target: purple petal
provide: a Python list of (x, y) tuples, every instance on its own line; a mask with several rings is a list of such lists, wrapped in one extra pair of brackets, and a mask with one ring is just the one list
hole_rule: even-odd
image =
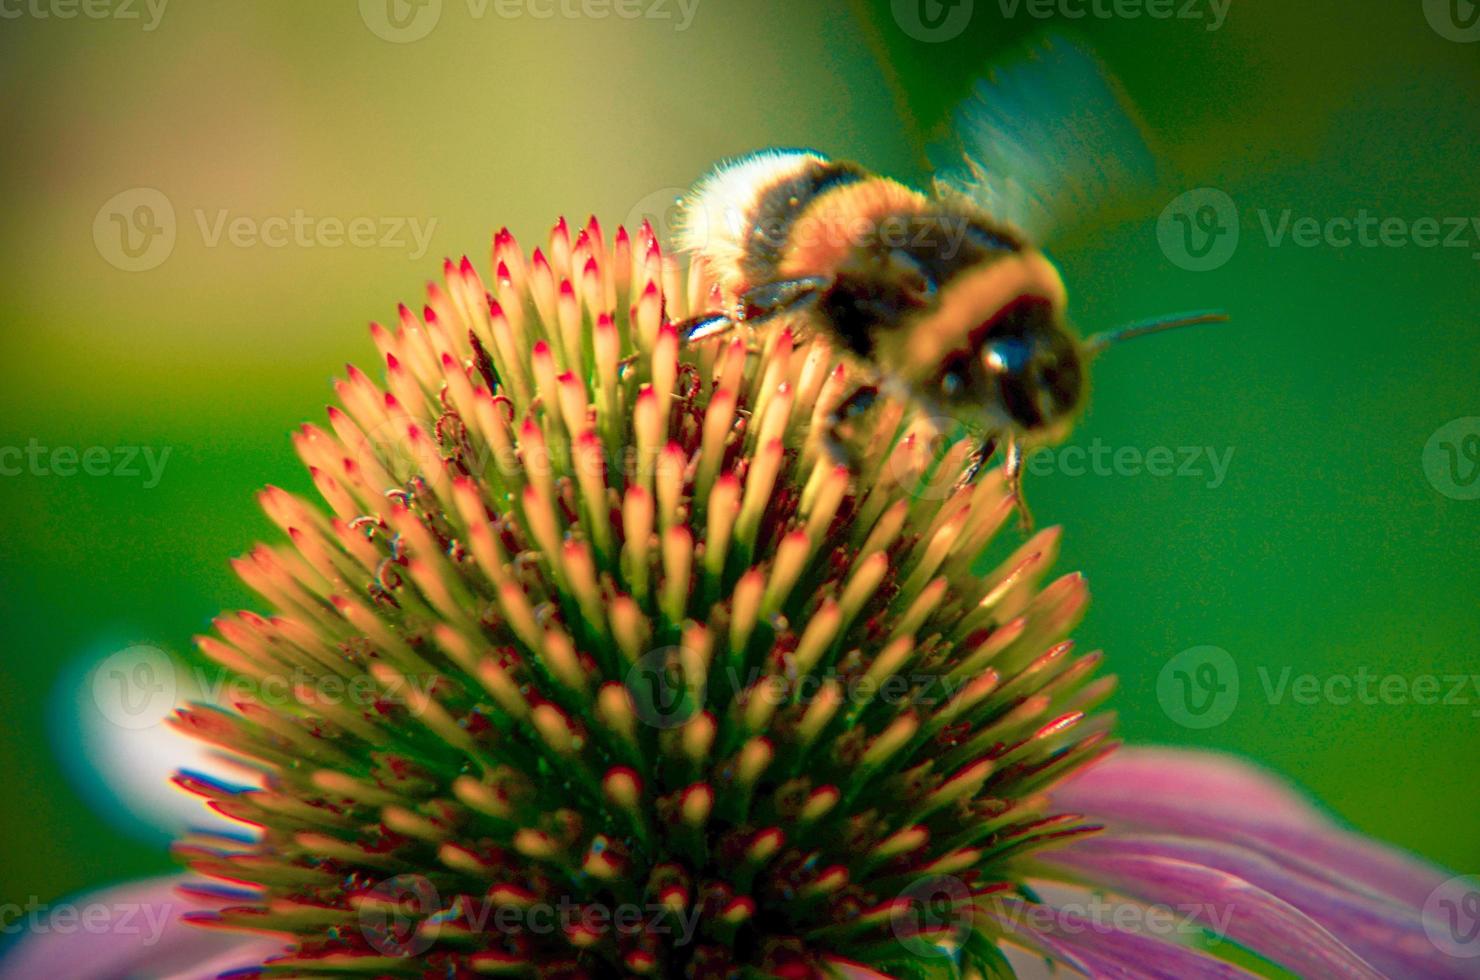
[(1380, 980), (1381, 975), (1335, 937), (1289, 903), (1233, 875), (1200, 865), (1153, 856), (1119, 856), (1096, 859), (1099, 880), (1146, 901), (1177, 907), (1196, 905), (1210, 906), (1225, 916), (1225, 936), (1304, 976)]
[(1059, 962), (1088, 976), (1129, 980), (1196, 980), (1216, 978), (1239, 980), (1256, 976), (1236, 966), (1167, 939), (1127, 931), (1059, 909), (1050, 909), (1006, 898), (981, 909), (981, 914), (994, 920), (1009, 936), (1039, 948)]
[(1342, 830), (1285, 783), (1255, 767), (1226, 756), (1196, 751), (1164, 749), (1123, 749), (1054, 790), (1054, 803), (1118, 830), (1155, 832), (1235, 843), (1281, 862), (1299, 863), (1307, 873), (1358, 886), (1416, 910), (1448, 876), (1430, 864), (1352, 832)]
[(119, 980), (166, 977), (178, 979), (214, 977), (228, 970), (254, 966), (285, 949), (281, 940), (205, 929), (180, 920), (184, 913), (215, 908), (204, 897), (182, 895), (177, 888), (187, 880), (181, 876), (169, 876), (113, 887), (49, 905), (22, 919), (28, 931), (0, 959), (0, 980), (18, 980), (44, 977), (48, 980)]
[(1096, 880), (1111, 883), (1146, 901), (1161, 901), (1152, 883), (1123, 881), (1114, 862), (1122, 858), (1159, 858), (1197, 865), (1226, 873), (1282, 899), (1306, 915), (1379, 970), (1390, 976), (1467, 977), (1459, 968), (1463, 962), (1448, 956), (1430, 941), (1418, 912), (1305, 872), (1299, 865), (1276, 861), (1242, 847), (1224, 842), (1167, 837), (1123, 837), (1103, 835), (1086, 839), (1045, 858), (1050, 862), (1079, 871)]
[(1125, 746), (1065, 782), (1060, 791), (1101, 802), (1151, 800), (1173, 802), (1189, 810), (1217, 813), (1226, 811), (1232, 798), (1261, 821), (1301, 825), (1326, 822), (1324, 817), (1309, 801), (1273, 776), (1233, 757), (1216, 753), (1190, 750)]

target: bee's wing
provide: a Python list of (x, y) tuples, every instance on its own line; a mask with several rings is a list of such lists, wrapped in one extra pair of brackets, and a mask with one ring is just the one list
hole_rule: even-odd
[(1031, 48), (1024, 56), (993, 71), (957, 112), (956, 144), (933, 156), (938, 167), (936, 186), (942, 194), (963, 193), (996, 218), (1042, 243), (1103, 221), (1113, 202), (1124, 202), (1150, 192), (1157, 184), (1155, 159), (1129, 101), (1094, 56), (1076, 44), (1057, 38)]

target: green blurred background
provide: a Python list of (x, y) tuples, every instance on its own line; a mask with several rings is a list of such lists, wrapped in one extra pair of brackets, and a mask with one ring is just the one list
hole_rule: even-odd
[[(265, 482), (310, 491), (287, 437), (294, 422), (318, 418), (343, 361), (374, 362), (365, 324), (416, 298), (445, 255), (486, 259), (491, 230), (504, 223), (529, 243), (561, 213), (615, 221), (655, 212), (717, 159), (767, 145), (807, 145), (921, 182), (925, 145), (946, 133), (949, 111), (996, 55), (1044, 28), (1072, 28), (1111, 64), (1158, 138), (1168, 176), (1153, 198), (1106, 207), (1116, 215), (1057, 247), (1078, 322), (1092, 329), (1171, 310), (1223, 305), (1237, 326), (1146, 341), (1099, 364), (1093, 408), (1070, 444), (1135, 449), (1206, 447), (1229, 463), (1219, 482), (1203, 450), (1196, 476), (1084, 473), (1046, 457), (1028, 486), (1040, 519), (1067, 526), (1064, 565), (1086, 571), (1097, 598), (1080, 637), (1110, 652), (1126, 739), (1231, 750), (1266, 763), (1304, 785), (1349, 823), (1463, 872), (1480, 872), (1480, 688), (1477, 540), (1480, 506), (1469, 468), (1449, 483), (1434, 455), (1478, 432), (1479, 420), (1431, 437), (1450, 420), (1480, 415), (1480, 227), (1468, 225), (1464, 247), (1273, 243), (1263, 224), (1304, 217), (1466, 218), (1480, 214), (1480, 51), (1442, 2), (1235, 2), (1221, 18), (1210, 3), (1177, 0), (1174, 17), (1067, 16), (1084, 6), (991, 0), (922, 9), (945, 20), (927, 28), (917, 0), (840, 4), (745, 0), (643, 0), (631, 21), (600, 0), (542, 20), (543, 4), (327, 2), (100, 3), (98, 18), (60, 0), (6, 4), (0, 26), (3, 131), (0, 446), (169, 448), (162, 476), (0, 476), (0, 773), (0, 902), (51, 899), (79, 888), (169, 867), (163, 841), (117, 818), (106, 777), (89, 776), (72, 709), (89, 663), (136, 642), (180, 652), (220, 609), (254, 603), (225, 562), (271, 530), (251, 498)], [(223, 209), (229, 217), (410, 218), (433, 230), (425, 255), (404, 231), (389, 245), (250, 246), (208, 239)], [(1196, 188), (1217, 188), (1237, 209), (1241, 240), (1211, 271), (1187, 271), (1156, 232), (1163, 207)], [(1463, 703), (1303, 703), (1265, 693), (1287, 668), (1295, 675), (1464, 678)], [(1195, 729), (1167, 698), (1163, 669), (1178, 652), (1207, 644), (1228, 651), (1240, 690), (1219, 724)], [(110, 215), (142, 187), (162, 192), (176, 213), (174, 250), (150, 270), (127, 272)]]

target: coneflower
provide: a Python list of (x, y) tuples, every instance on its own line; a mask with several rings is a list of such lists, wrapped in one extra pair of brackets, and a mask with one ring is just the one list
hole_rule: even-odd
[(1113, 687), (1065, 638), (1088, 601), (1082, 578), (1071, 574), (1044, 586), (1058, 533), (1042, 531), (981, 575), (973, 569), (1014, 508), (997, 475), (965, 481), (974, 441), (948, 443), (907, 405), (890, 404), (858, 434), (863, 465), (850, 469), (823, 442), (827, 412), (849, 392), (849, 371), (825, 345), (782, 329), (683, 347), (671, 322), (718, 299), (701, 272), (666, 257), (648, 227), (608, 238), (594, 219), (573, 235), (564, 220), (527, 259), (507, 231), (495, 237), (489, 281), (467, 260), (447, 264), (420, 315), (403, 307), (395, 329), (371, 328), (385, 363), (385, 387), (351, 368), (325, 426), (304, 426), (294, 439), (329, 512), (271, 488), (262, 503), (289, 540), (238, 561), (239, 573), (277, 612), (225, 616), (199, 646), (217, 664), (258, 684), (292, 674), (292, 699), (183, 711), (178, 724), (262, 769), (263, 786), (244, 791), (189, 773), (180, 780), (223, 813), (262, 829), (256, 843), (187, 840), (178, 851), (199, 873), (252, 887), (238, 903), (198, 917), (202, 923), (286, 933), (294, 948), (269, 966), (287, 972), (735, 975), (746, 970), (802, 977), (848, 962), (917, 973), (910, 960), (985, 967), (1000, 957), (988, 920), (965, 936), (968, 907), (997, 893), (1024, 896), (1022, 861), (1043, 845), (1094, 829), (1049, 805), (1044, 790), (1107, 747), (1108, 716), (1091, 714)]
[(177, 847), (197, 876), (188, 884), (152, 881), (91, 896), (167, 924), (152, 940), (113, 917), (101, 932), (32, 935), (0, 964), (0, 977), (215, 976), (227, 969), (278, 976), (404, 976), (967, 977), (1039, 974), (1174, 978), (1251, 976), (1228, 958), (1316, 977), (1480, 976), (1480, 920), (1475, 886), (1338, 827), (1287, 787), (1240, 762), (1196, 752), (1112, 749), (1109, 714), (1096, 711), (1114, 685), (1065, 639), (1088, 601), (1080, 576), (1045, 581), (1057, 549), (1055, 529), (1014, 545), (1014, 503), (996, 471), (971, 480), (973, 440), (953, 440), (911, 406), (886, 400), (853, 432), (845, 462), (824, 435), (830, 408), (849, 392), (849, 368), (817, 340), (780, 327), (681, 346), (673, 321), (721, 302), (702, 272), (665, 257), (648, 227), (608, 239), (594, 219), (573, 236), (564, 222), (527, 258), (506, 231), (495, 237), (488, 282), (467, 261), (448, 263), (420, 315), (403, 308), (395, 329), (371, 328), (385, 362), (385, 387), (351, 367), (325, 426), (304, 426), (294, 439), (328, 510), (272, 488), (261, 499), (287, 541), (257, 548), (236, 567), (275, 611), (222, 616), (200, 649), (252, 695), (181, 711), (176, 724), (221, 748), (234, 767), (176, 778), (244, 828), (242, 836), (195, 836)]

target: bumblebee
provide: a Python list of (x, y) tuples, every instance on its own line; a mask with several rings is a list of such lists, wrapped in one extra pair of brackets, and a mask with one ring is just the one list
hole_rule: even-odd
[[(1089, 362), (1109, 343), (1172, 327), (1226, 319), (1221, 313), (1191, 313), (1081, 340), (1067, 325), (1065, 287), (1057, 269), (1030, 238), (1026, 228), (1098, 191), (1083, 173), (1097, 171), (1100, 184), (1128, 186), (1127, 171), (1145, 152), (1122, 100), (1088, 55), (1060, 44), (1027, 75), (986, 86), (962, 113), (966, 150), (961, 168), (941, 175), (931, 195), (810, 150), (766, 150), (725, 165), (699, 183), (684, 203), (677, 245), (706, 267), (734, 307), (680, 324), (681, 335), (691, 342), (788, 315), (858, 361), (870, 379), (833, 411), (831, 445), (843, 446), (842, 429), (881, 395), (912, 400), (933, 416), (954, 420), (983, 436), (972, 473), (1003, 446), (1007, 476), (1020, 501), (1024, 447), (1055, 441), (1066, 434), (1086, 401)], [(1037, 193), (1025, 178), (1001, 171), (1025, 166), (1036, 155), (1051, 161), (1043, 170), (1062, 187)], [(1043, 116), (1045, 87), (1066, 98), (1063, 126)], [(1003, 117), (1026, 103), (1037, 112), (1028, 133)], [(1097, 105), (1099, 119), (1085, 123), (1085, 101)]]

